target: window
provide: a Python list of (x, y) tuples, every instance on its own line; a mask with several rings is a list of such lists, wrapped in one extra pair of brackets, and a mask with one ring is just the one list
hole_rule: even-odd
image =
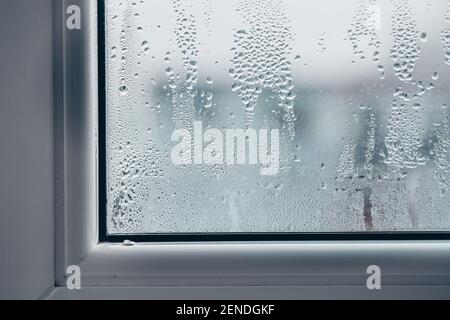
[(100, 36), (100, 71), (101, 217), (101, 236), (105, 239), (176, 239), (220, 235), (221, 239), (249, 239), (316, 235), (320, 237), (358, 234), (362, 237), (395, 231), (395, 236), (446, 236), (450, 228), (449, 152), (450, 142), (449, 104), (450, 52), (450, 5), (447, 0), (414, 2), (406, 0), (380, 1), (371, 0), (349, 1), (241, 0), (227, 1), (213, 0), (133, 1), (103, 0), (100, 7)]

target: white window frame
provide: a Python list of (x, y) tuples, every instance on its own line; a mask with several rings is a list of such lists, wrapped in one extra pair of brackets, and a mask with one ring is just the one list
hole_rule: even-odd
[[(55, 157), (55, 289), (48, 294), (48, 299), (109, 298), (195, 299), (292, 299), (315, 298), (349, 299), (370, 298), (450, 298), (450, 241), (323, 241), (277, 242), (151, 243), (128, 246), (98, 242), (98, 228), (97, 93), (97, 11), (96, 0), (54, 0), (54, 58), (55, 104), (54, 109)], [(65, 27), (66, 8), (70, 5), (79, 5), (82, 10), (82, 29), (69, 31)], [(82, 290), (66, 290), (66, 270), (69, 265), (80, 265), (82, 277)], [(382, 272), (382, 290), (369, 290), (366, 286), (368, 265), (379, 265)]]

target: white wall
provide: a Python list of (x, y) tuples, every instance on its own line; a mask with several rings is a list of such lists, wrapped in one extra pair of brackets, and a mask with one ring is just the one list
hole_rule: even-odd
[(53, 268), (53, 163), (52, 80), (52, 13), (51, 0), (1, 0), (0, 6), (0, 180), (0, 299), (37, 299), (54, 283)]

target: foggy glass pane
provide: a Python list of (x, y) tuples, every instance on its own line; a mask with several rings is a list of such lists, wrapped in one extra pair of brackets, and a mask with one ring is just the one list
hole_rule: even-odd
[(109, 234), (220, 232), (329, 232), (376, 231), (450, 231), (449, 149), (450, 145), (449, 105), (450, 101), (450, 2), (446, 0), (348, 0), (344, 1), (326, 0), (106, 0), (106, 69), (107, 227)]

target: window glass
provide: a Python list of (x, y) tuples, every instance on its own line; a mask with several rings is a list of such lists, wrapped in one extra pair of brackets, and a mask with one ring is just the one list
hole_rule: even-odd
[(107, 229), (109, 234), (257, 232), (450, 231), (449, 153), (450, 141), (449, 107), (450, 99), (450, 2), (446, 0), (421, 1), (403, 0), (310, 0), (105, 0), (106, 34), (106, 121)]

